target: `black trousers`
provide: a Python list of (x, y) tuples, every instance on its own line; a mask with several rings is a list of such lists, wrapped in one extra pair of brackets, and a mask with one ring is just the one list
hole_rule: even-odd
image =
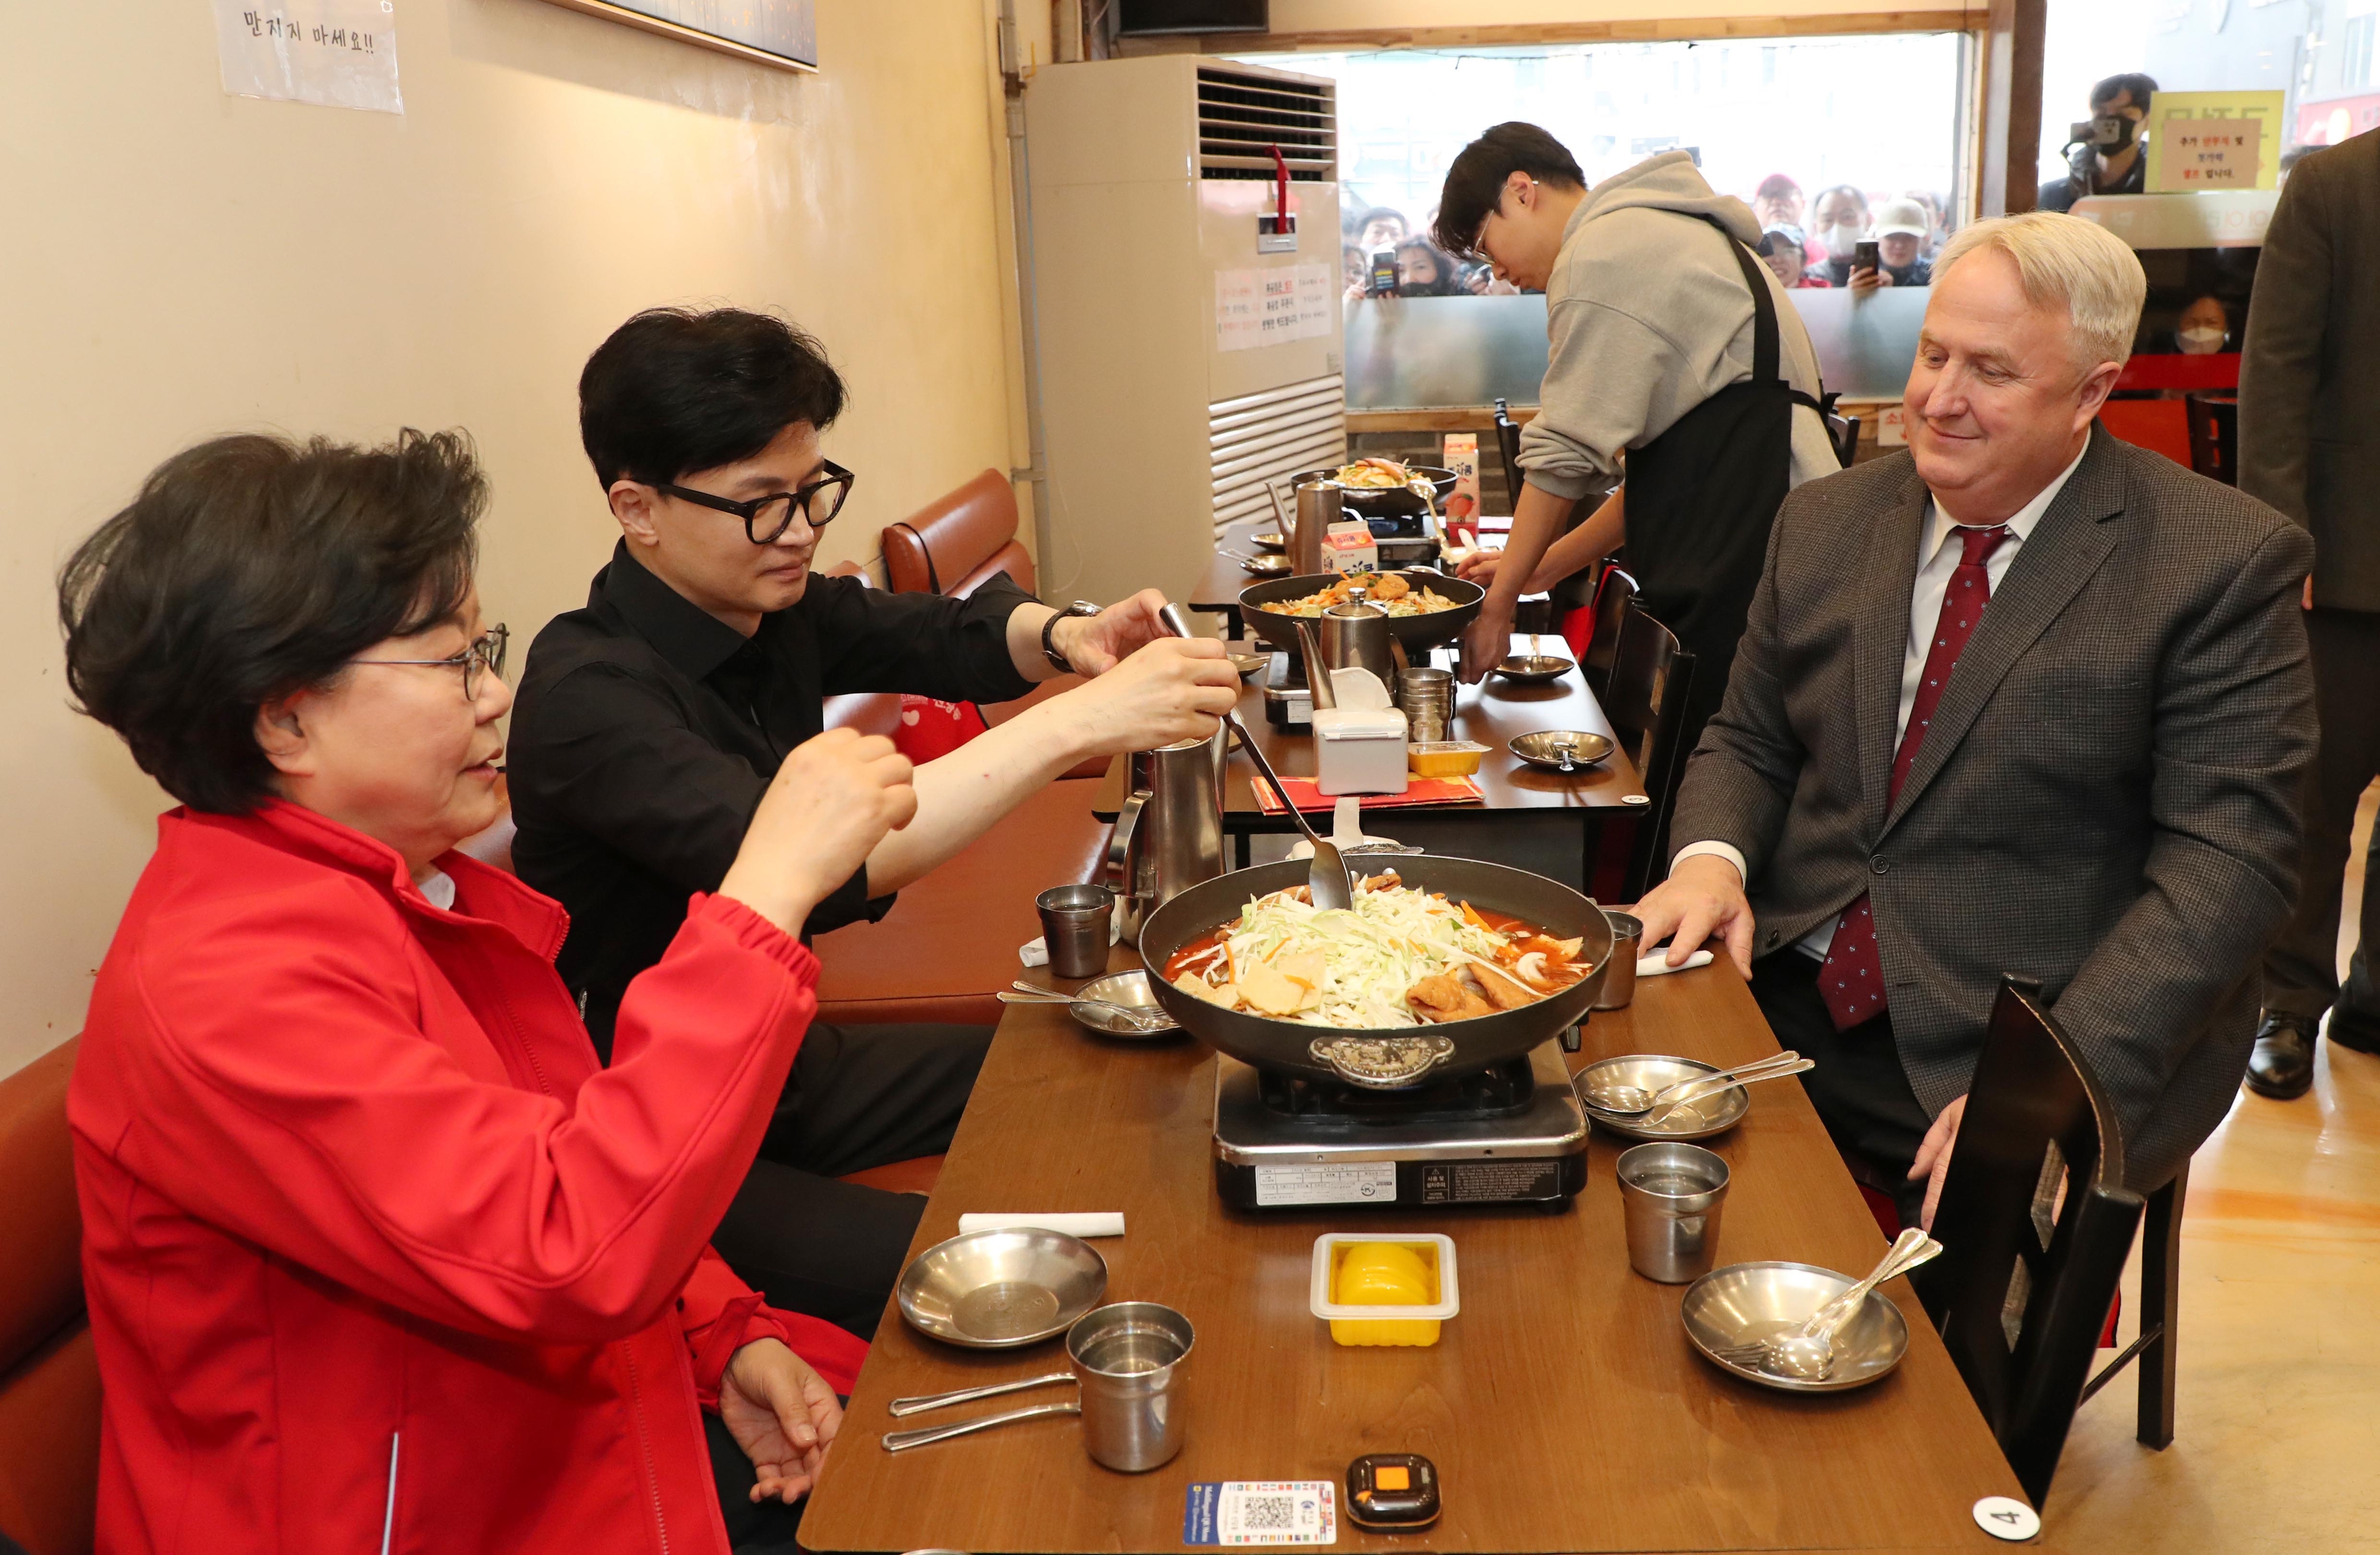
[(713, 1245), (736, 1273), (775, 1306), (824, 1318), (866, 1338), (873, 1335), (922, 1215), (923, 1197), (835, 1181), (845, 1173), (947, 1149), (988, 1049), (992, 1028), (950, 1025), (816, 1026), (807, 1034), (757, 1160), (713, 1236)]
[(1906, 1178), (1932, 1120), (1914, 1096), (1900, 1061), (1888, 1013), (1838, 1033), (1816, 986), (1820, 962), (1790, 947), (1755, 963), (1751, 990), (1779, 1044), (1815, 1061), (1815, 1066), (1798, 1077), (1855, 1179), (1892, 1198), (1904, 1227), (1917, 1225), (1926, 1183)]
[(2265, 1009), (2317, 1021), (2330, 1009), (2332, 1036), (2358, 1048), (2380, 1049), (2380, 988), (2374, 987), (2370, 937), (2380, 929), (2380, 870), (2368, 864), (2360, 908), (2362, 932), (2344, 989), (2338, 979), (2336, 960), (2344, 875), (2356, 807), (2363, 791), (2380, 771), (2380, 613), (2320, 608), (2306, 613), (2321, 747), (2306, 779), (2302, 809), (2305, 827), (2298, 899), (2292, 916), (2264, 958)]

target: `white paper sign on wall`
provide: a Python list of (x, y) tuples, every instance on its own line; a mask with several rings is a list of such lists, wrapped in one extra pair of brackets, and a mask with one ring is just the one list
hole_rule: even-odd
[(1218, 271), (1216, 274), (1216, 348), (1220, 351), (1242, 350), (1330, 334), (1332, 318), (1332, 267), (1319, 263)]
[(227, 93), (402, 115), (393, 0), (214, 0), (222, 80)]

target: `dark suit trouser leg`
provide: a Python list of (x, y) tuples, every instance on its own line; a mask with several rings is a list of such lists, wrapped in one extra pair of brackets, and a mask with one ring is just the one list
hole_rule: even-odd
[(1932, 1120), (1912, 1091), (1899, 1056), (1888, 1013), (1838, 1033), (1816, 986), (1820, 962), (1791, 947), (1755, 963), (1751, 990), (1779, 1044), (1815, 1062), (1799, 1079), (1854, 1178), (1892, 1197), (1903, 1226), (1917, 1225), (1926, 1184), (1906, 1178)]
[(866, 1337), (873, 1333), (922, 1215), (924, 1198), (837, 1181), (842, 1174), (947, 1149), (989, 1046), (991, 1028), (946, 1025), (901, 1025), (840, 1027), (818, 1023), (807, 1034), (761, 1149), (714, 1236), (713, 1245), (734, 1270), (777, 1307), (820, 1317)]
[[(2316, 759), (2307, 772), (2302, 804), (2306, 835), (2300, 857), (2300, 890), (2292, 915), (2264, 957), (2265, 1005), (2269, 1010), (2317, 1021), (2337, 1001), (2341, 1007), (2333, 1027), (2349, 1021), (2366, 1031), (2380, 1031), (2380, 995), (2373, 988), (2368, 961), (2358, 952), (2362, 977), (2342, 998), (2336, 962), (2343, 881), (2356, 806), (2363, 790), (2380, 771), (2380, 613), (2319, 608), (2306, 613), (2321, 741)], [(2361, 908), (2365, 936), (2380, 926), (2380, 885), (2368, 869)]]

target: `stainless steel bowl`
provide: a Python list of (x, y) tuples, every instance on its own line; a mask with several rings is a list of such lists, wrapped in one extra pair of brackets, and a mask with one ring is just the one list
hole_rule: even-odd
[(1249, 538), (1249, 543), (1260, 552), (1281, 553), (1285, 551), (1286, 542), (1282, 534), (1277, 531), (1264, 531), (1252, 534)]
[(1226, 658), (1244, 680), (1263, 671), (1270, 662), (1270, 655), (1266, 653), (1227, 653)]
[(1686, 1289), (1681, 1304), (1681, 1319), (1689, 1341), (1704, 1357), (1729, 1373), (1759, 1385), (1792, 1392), (1836, 1392), (1873, 1383), (1892, 1370), (1906, 1353), (1910, 1330), (1899, 1307), (1880, 1292), (1874, 1293), (1834, 1338), (1835, 1370), (1821, 1382), (1782, 1376), (1721, 1357), (1723, 1353), (1756, 1344), (1804, 1321), (1828, 1302), (1857, 1283), (1856, 1278), (1806, 1264), (1769, 1260), (1726, 1266), (1703, 1276)]
[(1574, 666), (1574, 662), (1568, 658), (1551, 655), (1511, 655), (1492, 666), (1492, 673), (1517, 684), (1537, 685), (1549, 683), (1569, 673)]
[(1734, 1126), (1747, 1114), (1751, 1102), (1747, 1088), (1739, 1085), (1672, 1111), (1657, 1128), (1620, 1119), (1597, 1109), (1588, 1099), (1595, 1088), (1623, 1085), (1656, 1092), (1669, 1085), (1718, 1073), (1718, 1066), (1685, 1058), (1657, 1055), (1629, 1055), (1602, 1060), (1583, 1068), (1572, 1078), (1573, 1090), (1593, 1124), (1624, 1137), (1646, 1141), (1688, 1141), (1711, 1137)]
[(1145, 968), (1104, 976), (1074, 990), (1075, 1001), (1069, 1012), (1080, 1025), (1111, 1038), (1135, 1040), (1166, 1039), (1179, 1034), (1182, 1028), (1168, 1017), (1166, 1025), (1150, 1030), (1128, 1025), (1108, 1010), (1083, 1002), (1090, 1000), (1164, 1015), (1164, 1011), (1152, 990)]
[(1274, 577), (1288, 576), (1293, 572), (1293, 565), (1285, 555), (1257, 553), (1240, 558), (1238, 564), (1244, 572), (1255, 577)]
[(1609, 737), (1597, 733), (1576, 730), (1544, 730), (1518, 735), (1510, 740), (1508, 747), (1514, 756), (1533, 766), (1559, 771), (1562, 770), (1565, 751), (1572, 772), (1588, 770), (1607, 759), (1617, 747)]
[(1109, 1273), (1102, 1257), (1080, 1238), (1044, 1229), (1014, 1228), (962, 1234), (926, 1250), (909, 1263), (896, 1287), (896, 1299), (905, 1320), (928, 1336), (967, 1347), (1005, 1348), (1033, 1343), (1058, 1335), (1102, 1301)]

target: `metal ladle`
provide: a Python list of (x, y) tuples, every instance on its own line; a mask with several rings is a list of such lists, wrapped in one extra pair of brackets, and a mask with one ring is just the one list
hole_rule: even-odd
[[(1258, 746), (1232, 712), (1221, 715), (1240, 742), (1240, 746), (1283, 804), (1293, 822), (1313, 846), (1308, 882), (1312, 904), (1318, 910), (1353, 909), (1353, 881), (1342, 856), (1334, 844), (1318, 834), (1294, 803)], [(1168, 603), (1160, 612), (1161, 621), (1177, 636), (1186, 638), (1195, 636), (1177, 604)], [(1330, 706), (1327, 684), (1318, 691), (1310, 686), (1317, 708)]]
[(1823, 1306), (1798, 1329), (1772, 1336), (1762, 1343), (1759, 1366), (1778, 1375), (1814, 1381), (1825, 1380), (1834, 1369), (1834, 1336), (1854, 1317), (1876, 1286), (1933, 1259), (1944, 1249), (1919, 1227), (1906, 1228), (1871, 1274)]
[(1615, 1083), (1602, 1083), (1580, 1093), (1582, 1099), (1598, 1112), (1619, 1120), (1634, 1121), (1658, 1112), (1664, 1114), (1679, 1106), (1730, 1087), (1795, 1075), (1815, 1067), (1815, 1061), (1803, 1059), (1796, 1051), (1787, 1051), (1767, 1058), (1674, 1083), (1652, 1093), (1639, 1087)]

